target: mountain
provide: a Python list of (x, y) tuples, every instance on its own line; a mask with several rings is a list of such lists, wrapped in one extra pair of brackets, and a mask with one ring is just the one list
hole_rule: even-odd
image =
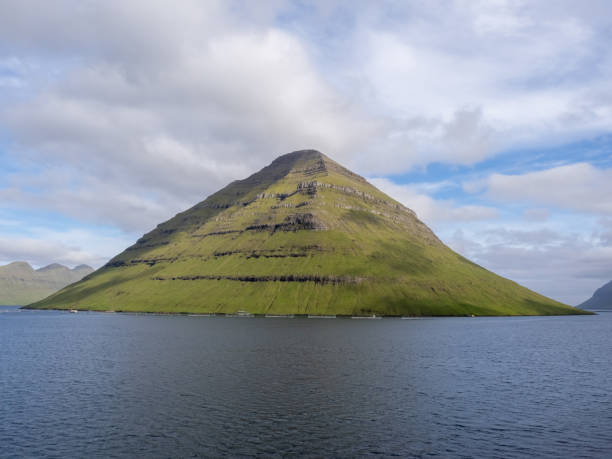
[(363, 179), (316, 150), (303, 150), (281, 156), (259, 172), (243, 180), (235, 181), (202, 202), (159, 225), (92, 275), (29, 307), (162, 312), (234, 313), (240, 310), (261, 314), (449, 315), (503, 315), (574, 314), (583, 312), (540, 295), (492, 273), (450, 250), (410, 210), (380, 191)]
[(0, 266), (0, 304), (7, 305), (23, 305), (40, 300), (68, 285), (81, 279), (94, 271), (90, 266), (81, 265), (71, 269), (59, 264), (54, 264), (35, 270), (27, 262), (14, 262), (4, 266)]
[(608, 309), (612, 310), (612, 280), (606, 284), (595, 291), (592, 297), (578, 306), (579, 308), (590, 309)]

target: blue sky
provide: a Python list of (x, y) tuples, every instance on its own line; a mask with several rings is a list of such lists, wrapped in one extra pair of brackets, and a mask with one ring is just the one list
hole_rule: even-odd
[(234, 179), (246, 177), (285, 152), (315, 147), (365, 177), (413, 210), (452, 248), (489, 269), (563, 302), (578, 304), (612, 276), (612, 7), (608, 1), (367, 1), (153, 1), (55, 2), (52, 11), (40, 0), (0, 1), (0, 264), (20, 259), (39, 266), (57, 261), (69, 265), (88, 263), (97, 267), (160, 222), (199, 201)]

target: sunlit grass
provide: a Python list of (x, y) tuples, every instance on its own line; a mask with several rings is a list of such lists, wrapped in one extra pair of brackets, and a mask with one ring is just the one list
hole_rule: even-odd
[[(31, 307), (161, 312), (228, 313), (244, 310), (259, 314), (370, 314), (408, 316), (573, 314), (583, 312), (538, 294), (490, 272), (458, 255), (443, 244), (411, 212), (369, 184), (317, 153), (311, 152), (284, 156), (263, 170), (243, 181), (234, 182), (208, 199), (159, 226), (94, 274), (37, 303)], [(274, 280), (290, 276), (302, 280), (290, 282)], [(304, 280), (309, 278), (331, 280), (328, 282)], [(257, 281), (234, 280), (250, 277)]]

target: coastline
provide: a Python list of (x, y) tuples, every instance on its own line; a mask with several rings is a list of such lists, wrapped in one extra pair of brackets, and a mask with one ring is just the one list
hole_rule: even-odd
[(505, 315), (476, 315), (472, 314), (442, 315), (394, 315), (390, 314), (384, 315), (375, 314), (374, 317), (370, 315), (334, 314), (318, 314), (296, 313), (277, 314), (255, 313), (239, 314), (238, 311), (232, 313), (220, 312), (169, 311), (160, 311), (109, 309), (92, 309), (72, 308), (68, 307), (64, 308), (49, 308), (29, 307), (30, 305), (17, 306), (19, 309), (44, 311), (46, 310), (70, 312), (72, 311), (81, 312), (93, 312), (109, 314), (115, 313), (120, 314), (149, 315), (174, 316), (213, 317), (228, 318), (239, 318), (276, 319), (280, 318), (289, 319), (367, 319), (371, 320), (380, 319), (408, 319), (431, 318), (482, 318), (511, 317), (554, 317), (573, 316), (598, 315), (598, 312), (606, 312), (604, 311), (592, 311), (577, 309), (566, 314), (527, 314)]

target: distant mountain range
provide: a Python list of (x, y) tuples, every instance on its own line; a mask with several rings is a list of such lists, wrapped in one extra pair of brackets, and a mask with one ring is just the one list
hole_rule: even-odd
[(235, 181), (202, 202), (159, 225), (91, 275), (28, 307), (42, 308), (242, 314), (365, 315), (407, 316), (579, 314), (584, 312), (538, 294), (491, 272), (452, 251), (409, 209), (378, 190), (364, 179), (317, 151), (303, 150), (281, 156), (257, 173), (243, 180)]
[(70, 284), (79, 281), (85, 276), (93, 272), (93, 268), (86, 265), (80, 265), (72, 269), (57, 263), (52, 264), (36, 270), (26, 262), (14, 262), (4, 266), (0, 266), (0, 305), (25, 305), (42, 299)]
[(600, 288), (595, 291), (592, 297), (577, 307), (587, 309), (608, 309), (612, 310), (612, 280)]

